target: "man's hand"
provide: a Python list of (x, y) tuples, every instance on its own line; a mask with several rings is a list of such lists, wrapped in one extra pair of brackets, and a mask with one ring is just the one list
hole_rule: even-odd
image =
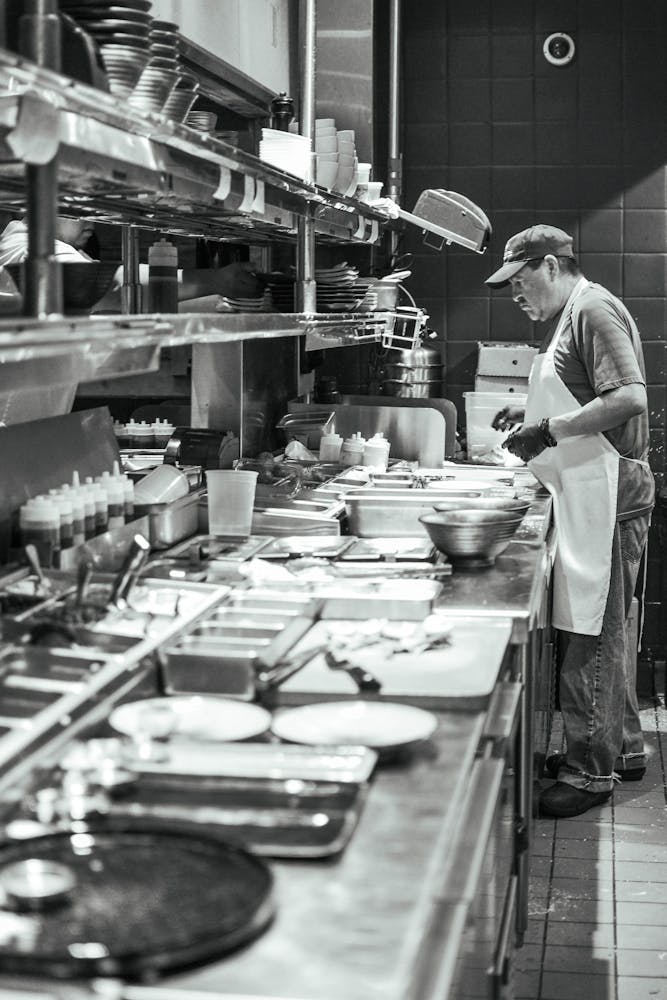
[(260, 298), (264, 289), (264, 283), (257, 277), (255, 265), (247, 262), (236, 262), (219, 269), (217, 273), (221, 279), (221, 294), (227, 295), (233, 298)]
[(507, 405), (500, 411), (495, 416), (492, 422), (492, 427), (497, 430), (506, 430), (521, 423), (524, 419), (525, 413), (524, 407)]
[(535, 458), (552, 444), (549, 440), (543, 428), (538, 424), (524, 424), (515, 431), (502, 443), (502, 447), (526, 463)]

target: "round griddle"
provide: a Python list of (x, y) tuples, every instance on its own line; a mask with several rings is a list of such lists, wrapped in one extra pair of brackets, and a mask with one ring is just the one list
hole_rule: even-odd
[(5, 901), (0, 914), (14, 926), (14, 936), (8, 935), (0, 942), (0, 971), (51, 975), (62, 978), (108, 975), (136, 978), (217, 958), (255, 938), (266, 926), (273, 915), (272, 876), (265, 862), (247, 852), (189, 824), (162, 824), (122, 817), (86, 824), (80, 832), (59, 832), (4, 844), (0, 849), (0, 881), (4, 869), (31, 858), (64, 867), (73, 874), (74, 885), (67, 896), (52, 904), (11, 912), (11, 902)]

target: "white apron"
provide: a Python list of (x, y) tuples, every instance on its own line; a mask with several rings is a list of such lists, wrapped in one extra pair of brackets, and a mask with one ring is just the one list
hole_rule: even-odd
[[(553, 624), (555, 628), (588, 635), (600, 635), (610, 582), (612, 546), (616, 519), (620, 454), (601, 432), (565, 438), (529, 462), (528, 467), (552, 495), (557, 538), (553, 575)], [(531, 372), (525, 416), (526, 423), (535, 423), (546, 417), (553, 418), (580, 408), (579, 403), (556, 372), (553, 354), (570, 316), (575, 299), (589, 283), (583, 277), (574, 288), (547, 351), (536, 357)]]

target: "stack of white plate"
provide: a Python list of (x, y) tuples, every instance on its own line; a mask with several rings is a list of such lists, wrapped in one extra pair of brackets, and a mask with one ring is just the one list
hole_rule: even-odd
[(271, 129), (262, 128), (262, 138), (259, 144), (259, 158), (263, 161), (269, 163), (277, 168), (302, 179), (307, 179), (309, 175), (311, 152), (310, 140), (306, 137), (294, 133)]

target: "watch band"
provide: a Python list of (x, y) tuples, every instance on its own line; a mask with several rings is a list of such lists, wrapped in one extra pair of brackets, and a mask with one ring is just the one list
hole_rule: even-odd
[(556, 447), (558, 443), (551, 433), (549, 425), (549, 418), (545, 418), (540, 421), (538, 426), (542, 432), (546, 446), (549, 447)]

